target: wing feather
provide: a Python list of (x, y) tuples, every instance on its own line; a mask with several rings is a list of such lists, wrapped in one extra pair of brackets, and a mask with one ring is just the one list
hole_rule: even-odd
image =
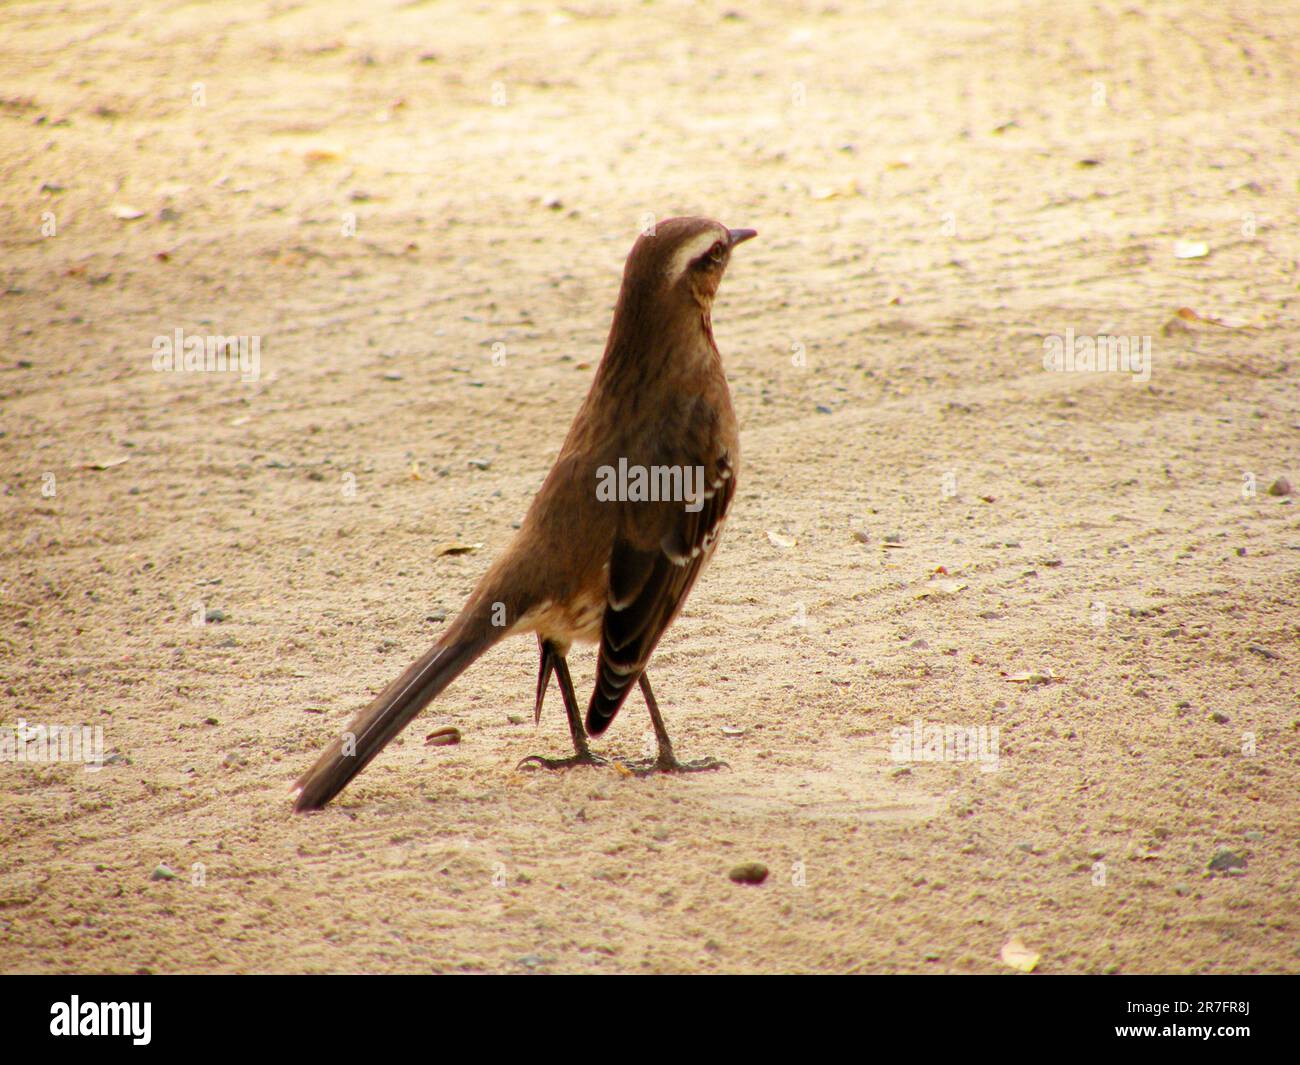
[(641, 675), (660, 638), (676, 616), (715, 545), (734, 494), (735, 480), (730, 454), (719, 445), (715, 415), (708, 410), (713, 422), (694, 439), (708, 448), (706, 453), (673, 457), (683, 465), (698, 465), (704, 469), (704, 496), (699, 510), (689, 511), (681, 504), (651, 508), (637, 503), (628, 504), (628, 526), (616, 539), (610, 558), (607, 607), (604, 613), (596, 682), (587, 714), (587, 731), (597, 736), (607, 728)]

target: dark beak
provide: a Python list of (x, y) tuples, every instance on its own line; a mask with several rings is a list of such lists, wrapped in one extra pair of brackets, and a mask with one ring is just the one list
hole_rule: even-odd
[(753, 229), (742, 228), (738, 229), (729, 229), (730, 244), (732, 248), (741, 243), (757, 236), (757, 231)]

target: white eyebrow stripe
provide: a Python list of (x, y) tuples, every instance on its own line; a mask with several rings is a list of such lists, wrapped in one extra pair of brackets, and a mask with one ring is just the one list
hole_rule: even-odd
[(674, 255), (669, 266), (668, 273), (670, 282), (674, 282), (680, 277), (693, 261), (706, 253), (715, 243), (721, 239), (721, 233), (713, 230), (708, 230), (695, 236), (680, 247)]

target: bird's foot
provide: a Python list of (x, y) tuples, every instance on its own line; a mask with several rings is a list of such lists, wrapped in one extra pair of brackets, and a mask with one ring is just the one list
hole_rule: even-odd
[(549, 758), (539, 755), (531, 755), (521, 760), (516, 766), (516, 770), (520, 771), (525, 769), (542, 768), (550, 770), (562, 770), (583, 765), (587, 765), (600, 767), (610, 765), (608, 759), (589, 751), (582, 751), (566, 758)]
[(689, 773), (710, 771), (725, 768), (730, 769), (729, 764), (713, 757), (706, 757), (689, 761), (679, 761), (674, 754), (660, 753), (656, 758), (638, 761), (621, 763), (625, 768), (638, 777), (644, 777), (660, 773)]

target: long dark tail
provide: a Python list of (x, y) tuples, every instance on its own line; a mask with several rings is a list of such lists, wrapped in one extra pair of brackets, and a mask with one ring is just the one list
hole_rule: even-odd
[(428, 704), (507, 631), (504, 627), (491, 625), (472, 615), (483, 613), (467, 606), (445, 637), (413, 663), (357, 716), (346, 731), (332, 742), (312, 767), (296, 781), (295, 812), (320, 809), (335, 796)]

